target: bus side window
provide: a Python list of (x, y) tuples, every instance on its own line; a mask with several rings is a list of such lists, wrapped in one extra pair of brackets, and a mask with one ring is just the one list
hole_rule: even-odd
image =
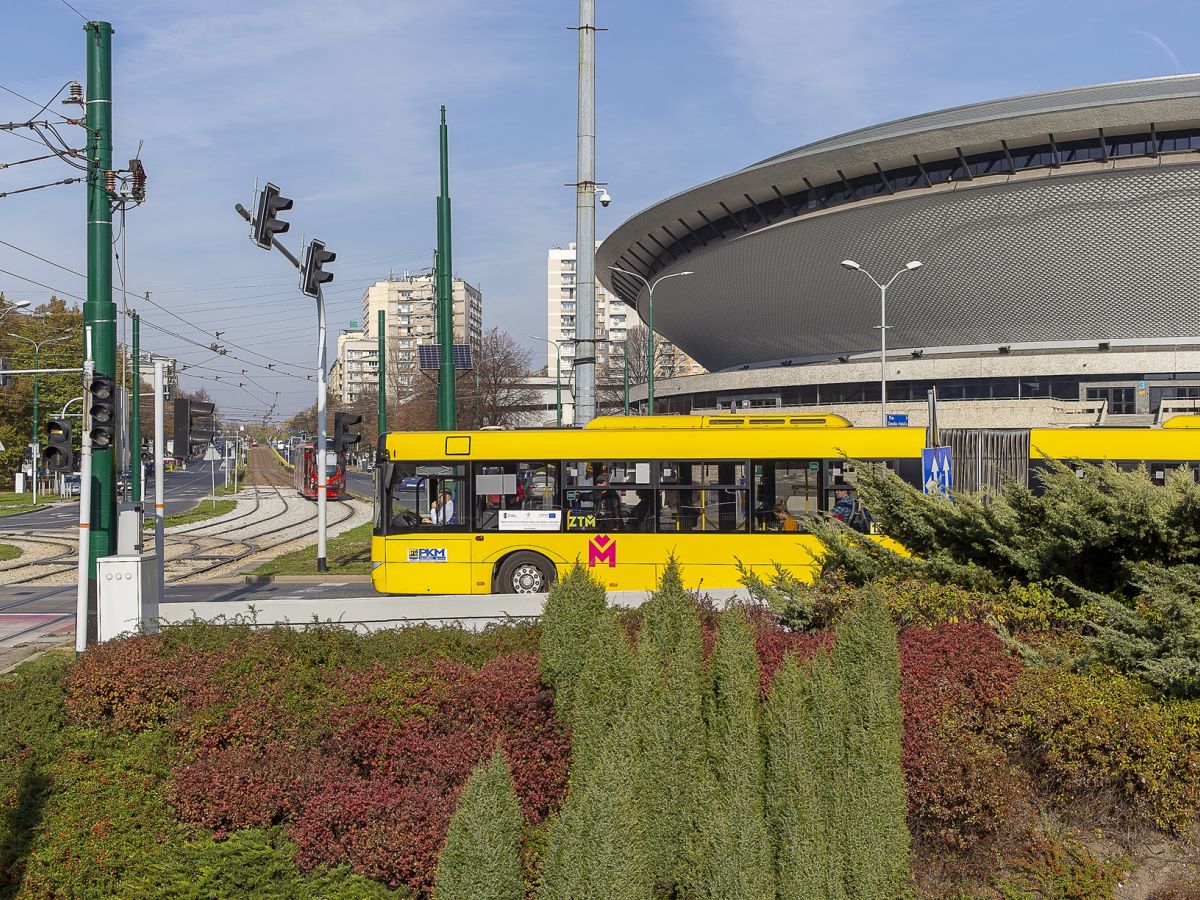
[(546, 517), (537, 513), (559, 510), (558, 475), (558, 463), (544, 461), (516, 462), (483, 462), (474, 464), (474, 495), (473, 499), (474, 531), (498, 531), (555, 530), (548, 527), (549, 522), (559, 523), (563, 517)]
[(788, 459), (784, 460), (757, 460), (753, 462), (754, 488), (753, 530), (757, 532), (774, 532), (807, 531), (806, 519), (819, 515), (821, 506), (821, 459)]
[(658, 532), (713, 532), (734, 533), (747, 531), (750, 508), (748, 500), (749, 488), (746, 477), (746, 463), (734, 461), (672, 461), (661, 463), (658, 520)]

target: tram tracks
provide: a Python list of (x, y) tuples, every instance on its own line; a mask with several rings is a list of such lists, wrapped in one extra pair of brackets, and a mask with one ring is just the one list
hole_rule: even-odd
[[(299, 545), (318, 532), (312, 503), (293, 492), (290, 481), (263, 447), (251, 454), (246, 495), (239, 498), (238, 510), (218, 518), (175, 527), (166, 532), (166, 584), (177, 584), (204, 577), (232, 575), (248, 561), (292, 544)], [(35, 559), (19, 560), (0, 566), (0, 583), (38, 585), (59, 583), (77, 568), (77, 538), (74, 532), (21, 533), (0, 531), (0, 539), (21, 545), (52, 548), (49, 552)], [(331, 503), (328, 526), (332, 529), (352, 519), (358, 512), (355, 501)], [(153, 537), (147, 534), (147, 552), (153, 548)]]

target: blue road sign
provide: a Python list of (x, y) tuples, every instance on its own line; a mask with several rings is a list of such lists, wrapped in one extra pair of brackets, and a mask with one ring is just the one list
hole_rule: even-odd
[(886, 423), (888, 427), (908, 427), (909, 423), (909, 414), (894, 414), (890, 413), (886, 416), (887, 420)]
[(924, 494), (940, 494), (948, 497), (953, 486), (952, 481), (952, 463), (951, 450), (948, 446), (922, 449), (922, 481)]

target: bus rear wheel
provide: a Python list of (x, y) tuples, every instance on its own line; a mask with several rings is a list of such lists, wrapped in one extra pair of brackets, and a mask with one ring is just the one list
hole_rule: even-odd
[(549, 560), (539, 554), (528, 552), (518, 552), (507, 558), (500, 568), (497, 578), (496, 593), (502, 594), (541, 593), (547, 592), (556, 579), (556, 572)]

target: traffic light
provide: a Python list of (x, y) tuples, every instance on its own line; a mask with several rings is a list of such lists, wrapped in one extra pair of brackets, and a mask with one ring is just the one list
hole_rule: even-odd
[(67, 420), (52, 419), (45, 424), (46, 442), (43, 452), (43, 465), (50, 472), (72, 472), (74, 467), (74, 453), (72, 445), (72, 428)]
[(174, 402), (174, 457), (182, 459), (190, 458), (196, 446), (204, 446), (211, 442), (215, 433), (210, 423), (202, 423), (197, 421), (212, 416), (216, 406), (212, 402), (194, 400), (186, 398), (177, 398)]
[(89, 385), (89, 393), (91, 400), (89, 411), (91, 424), (90, 437), (92, 448), (100, 451), (112, 449), (115, 436), (116, 420), (116, 385), (113, 377), (106, 374), (95, 374)]
[(256, 216), (253, 223), (253, 234), (255, 242), (262, 248), (271, 250), (273, 236), (289, 231), (290, 224), (277, 218), (278, 213), (292, 209), (293, 200), (281, 196), (279, 187), (271, 183), (267, 183), (260, 194)]
[(336, 253), (326, 250), (324, 242), (317, 240), (312, 240), (308, 246), (302, 271), (300, 287), (304, 294), (316, 298), (321, 285), (332, 281), (334, 277), (333, 273), (324, 271), (322, 266), (336, 259)]
[(360, 424), (363, 416), (340, 412), (336, 412), (334, 419), (333, 450), (340, 456), (350, 447), (361, 440), (361, 434), (355, 433), (350, 433), (349, 429)]

